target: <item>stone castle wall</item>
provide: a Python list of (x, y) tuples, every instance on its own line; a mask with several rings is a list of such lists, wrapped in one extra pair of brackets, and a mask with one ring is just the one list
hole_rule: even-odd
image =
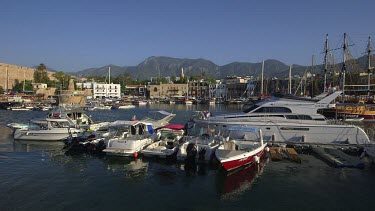
[[(17, 78), (20, 83), (24, 80), (33, 80), (33, 77), (35, 69), (33, 68), (26, 67), (8, 64), (4, 63), (0, 63), (0, 86), (5, 90), (7, 86), (7, 70), (8, 72), (8, 89), (12, 89), (13, 85), (14, 85)], [(48, 76), (51, 80), (52, 80), (56, 79), (52, 76), (53, 72), (47, 72)]]

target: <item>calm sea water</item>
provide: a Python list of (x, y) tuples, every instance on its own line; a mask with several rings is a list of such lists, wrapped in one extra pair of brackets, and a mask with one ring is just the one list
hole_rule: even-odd
[[(71, 156), (64, 153), (63, 145), (58, 143), (34, 143), (13, 141), (11, 132), (5, 125), (10, 122), (26, 122), (32, 118), (43, 118), (47, 113), (36, 111), (28, 112), (0, 110), (0, 210), (147, 210), (337, 210), (374, 210), (375, 184), (375, 167), (370, 165), (364, 169), (334, 168), (312, 155), (302, 154), (302, 163), (298, 164), (287, 161), (274, 162), (266, 161), (261, 165), (235, 172), (229, 175), (217, 170), (216, 165), (186, 166), (180, 163), (170, 163), (160, 160), (152, 160), (121, 158), (112, 158), (108, 156), (97, 156), (84, 154)], [(175, 112), (177, 116), (171, 122), (184, 124), (196, 110), (210, 109), (217, 112), (239, 111), (240, 107), (220, 106), (195, 106), (155, 104), (128, 110), (119, 110), (88, 112), (94, 120), (111, 121), (120, 119), (127, 120), (136, 114), (138, 119), (146, 116), (149, 110), (166, 110)]]

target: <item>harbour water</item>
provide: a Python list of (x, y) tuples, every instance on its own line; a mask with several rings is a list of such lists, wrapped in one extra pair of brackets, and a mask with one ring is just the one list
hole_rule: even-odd
[[(11, 122), (28, 122), (31, 118), (43, 118), (47, 112), (37, 111), (14, 111), (0, 110), (0, 210), (116, 210), (120, 209), (135, 210), (287, 210), (373, 210), (375, 190), (375, 166), (368, 165), (364, 169), (334, 168), (313, 155), (301, 154), (302, 164), (285, 161), (274, 162), (266, 160), (260, 165), (238, 171), (228, 175), (219, 170), (215, 165), (186, 166), (182, 163), (169, 163), (161, 160), (145, 159), (115, 158), (85, 154), (66, 155), (61, 143), (42, 143), (13, 141), (11, 131), (5, 125)], [(238, 111), (241, 107), (225, 105), (206, 106), (202, 105), (175, 105), (154, 104), (127, 110), (108, 110), (87, 112), (94, 120), (111, 121), (119, 119), (128, 120), (135, 114), (140, 120), (150, 110), (163, 110), (172, 111), (178, 115), (170, 122), (183, 124), (192, 116), (195, 110), (211, 110), (215, 112), (225, 112)]]

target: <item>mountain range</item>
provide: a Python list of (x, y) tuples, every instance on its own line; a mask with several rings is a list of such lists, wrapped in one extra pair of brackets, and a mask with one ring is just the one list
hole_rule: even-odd
[[(133, 79), (144, 80), (153, 77), (180, 76), (183, 67), (185, 76), (201, 75), (202, 74), (217, 79), (224, 78), (227, 76), (248, 76), (252, 75), (255, 76), (260, 75), (261, 71), (262, 63), (235, 62), (220, 66), (208, 60), (199, 59), (176, 58), (161, 56), (153, 56), (146, 59), (136, 66), (124, 66), (108, 65), (97, 68), (91, 68), (76, 72), (69, 72), (68, 74), (81, 78), (91, 76), (106, 76), (108, 73), (108, 67), (111, 67), (111, 76), (117, 76), (121, 74), (130, 74)], [(265, 60), (264, 75), (267, 77), (274, 77), (281, 78), (288, 77), (289, 71), (289, 66), (277, 60), (273, 60)], [(293, 64), (292, 75), (303, 75), (306, 70), (311, 72), (311, 66), (306, 66), (295, 64)], [(362, 70), (366, 69), (367, 59), (364, 55), (363, 57), (353, 60), (352, 64), (357, 65)], [(315, 65), (312, 72), (316, 74), (319, 74), (323, 72), (323, 65)], [(341, 68), (341, 63), (336, 65)], [(375, 63), (374, 56), (372, 63)]]

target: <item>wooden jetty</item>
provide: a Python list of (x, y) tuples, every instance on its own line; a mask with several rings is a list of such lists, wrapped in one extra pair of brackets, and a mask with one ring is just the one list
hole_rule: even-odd
[(294, 148), (275, 147), (274, 147), (269, 147), (270, 151), (269, 151), (271, 159), (274, 161), (279, 161), (284, 159), (292, 161), (292, 162), (301, 163), (301, 159), (298, 154), (295, 150)]
[(365, 165), (363, 161), (361, 161), (359, 157), (351, 156), (336, 148), (331, 146), (312, 146), (312, 151), (314, 152), (326, 161), (330, 163), (336, 167), (343, 167), (360, 168), (364, 168)]

